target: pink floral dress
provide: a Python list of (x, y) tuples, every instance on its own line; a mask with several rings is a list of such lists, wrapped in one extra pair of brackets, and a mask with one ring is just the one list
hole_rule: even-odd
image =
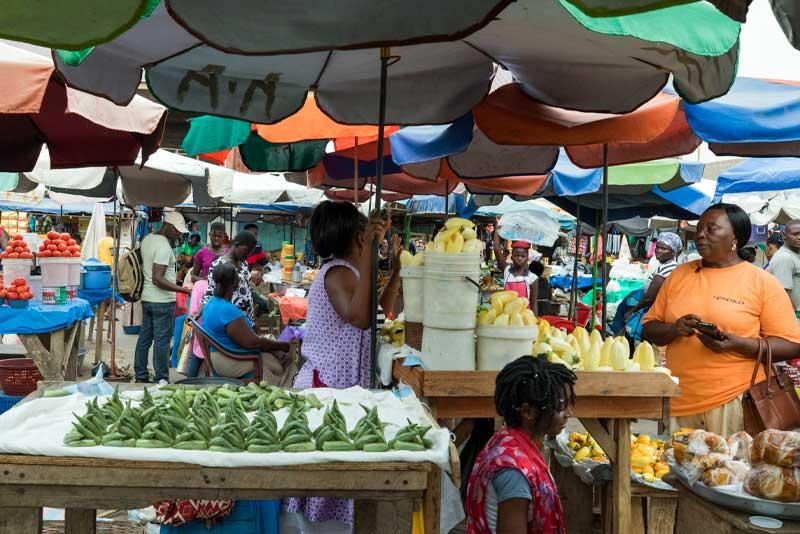
[[(357, 385), (366, 388), (370, 387), (369, 330), (361, 330), (345, 322), (334, 309), (329, 299), (325, 286), (325, 278), (331, 268), (344, 266), (350, 269), (358, 279), (359, 271), (347, 261), (337, 259), (325, 264), (320, 271), (309, 289), (307, 318), (302, 348), (305, 363), (295, 379), (294, 388), (313, 388), (314, 370), (321, 382), (332, 388), (343, 389)], [(287, 510), (291, 512), (302, 512), (312, 522), (335, 520), (353, 524), (353, 500), (327, 498), (287, 499)]]

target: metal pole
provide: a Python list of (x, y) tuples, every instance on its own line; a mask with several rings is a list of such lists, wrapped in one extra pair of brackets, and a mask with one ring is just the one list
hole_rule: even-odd
[(121, 236), (121, 217), (118, 217), (118, 200), (115, 194), (114, 201), (114, 260), (114, 283), (112, 286), (111, 311), (111, 319), (110, 323), (111, 337), (110, 376), (117, 376), (116, 361), (116, 296), (118, 280), (119, 252)]
[(602, 332), (605, 338), (607, 319), (607, 302), (606, 287), (608, 283), (607, 277), (608, 271), (606, 257), (606, 251), (608, 244), (608, 169), (608, 145), (604, 143), (603, 156), (603, 179), (602, 232), (602, 284)]
[(573, 274), (571, 282), (570, 301), (570, 312), (569, 316), (573, 322), (573, 326), (577, 328), (577, 307), (578, 275), (579, 253), (579, 249), (582, 238), (582, 224), (580, 210), (580, 196), (576, 196), (576, 233), (575, 250), (573, 270)]
[(593, 267), (592, 270), (592, 302), (590, 319), (591, 317), (590, 326), (592, 331), (595, 327), (596, 323), (596, 316), (595, 311), (597, 300), (597, 280), (598, 268), (596, 255), (598, 251), (598, 244), (600, 232), (599, 225), (600, 225), (599, 218), (595, 211), (595, 225), (594, 246), (591, 252), (593, 261), (592, 262)]
[(448, 217), (449, 211), (449, 200), (448, 189), (449, 189), (447, 180), (445, 180), (444, 199), (444, 220), (446, 221)]
[[(380, 79), (379, 114), (375, 189), (376, 206), (380, 207), (380, 201), (382, 190), (384, 139), (386, 112), (387, 74), (391, 50), (387, 47), (382, 47), (380, 51), (381, 68)], [(377, 342), (377, 330), (378, 296), (377, 288), (378, 272), (378, 260), (379, 244), (377, 240), (372, 244), (373, 252), (371, 271), (371, 328), (370, 351), (371, 364), (370, 369), (370, 382), (373, 388), (376, 384), (377, 356), (378, 351)]]
[(354, 178), (353, 185), (354, 203), (357, 208), (359, 204), (358, 197), (358, 193), (359, 189), (358, 185), (359, 177), (359, 156), (358, 152), (359, 148), (359, 143), (357, 135), (355, 138), (354, 151)]

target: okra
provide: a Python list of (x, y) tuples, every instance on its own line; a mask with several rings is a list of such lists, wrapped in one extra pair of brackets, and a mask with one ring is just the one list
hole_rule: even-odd
[(174, 448), (184, 450), (203, 450), (207, 449), (207, 445), (205, 441), (199, 440), (189, 440), (185, 441), (179, 442), (173, 445)]
[(159, 440), (151, 439), (138, 439), (135, 444), (137, 448), (169, 448), (169, 444)]
[(247, 451), (257, 453), (269, 453), (278, 452), (281, 450), (281, 446), (278, 444), (266, 445), (256, 444), (252, 444), (247, 447)]
[(305, 452), (311, 452), (315, 450), (315, 446), (313, 442), (309, 441), (304, 442), (296, 443), (284, 446), (284, 451), (292, 453)]
[(395, 441), (393, 448), (397, 450), (412, 451), (418, 452), (425, 451), (425, 446), (417, 443), (401, 441)]
[(365, 452), (385, 452), (389, 450), (389, 446), (385, 443), (371, 443), (364, 445), (363, 450)]
[(323, 444), (323, 451), (329, 452), (348, 451), (352, 451), (356, 449), (354, 445), (348, 441), (328, 441)]

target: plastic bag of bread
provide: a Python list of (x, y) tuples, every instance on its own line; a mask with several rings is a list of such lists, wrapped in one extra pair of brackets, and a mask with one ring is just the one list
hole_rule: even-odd
[(687, 444), (689, 452), (695, 455), (701, 455), (709, 453), (714, 453), (729, 454), (729, 448), (725, 438), (713, 433), (700, 429), (694, 431), (689, 435)]
[(706, 471), (719, 467), (724, 467), (731, 458), (728, 454), (711, 453), (700, 455), (695, 455), (690, 462), (683, 464), (689, 482), (692, 483), (702, 478)]
[(784, 467), (800, 467), (800, 433), (795, 432), (770, 429), (759, 433), (754, 439), (750, 451), (750, 463), (754, 466), (764, 463)]
[(678, 432), (674, 433), (670, 438), (661, 457), (668, 462), (672, 460), (680, 465), (684, 465), (691, 461), (695, 456), (688, 451), (688, 443), (689, 437), (694, 430), (691, 428), (681, 428)]
[(753, 439), (747, 432), (741, 431), (733, 434), (727, 437), (726, 441), (729, 448), (730, 454), (734, 460), (739, 460), (749, 462), (750, 458), (750, 451), (753, 441)]
[(705, 471), (702, 476), (703, 483), (707, 486), (712, 487), (735, 484), (742, 482), (745, 478), (750, 470), (750, 466), (746, 462), (733, 460), (726, 460), (719, 463), (714, 467)]
[(762, 464), (749, 472), (744, 481), (743, 487), (746, 492), (757, 497), (784, 502), (796, 502), (800, 500), (800, 483), (798, 479), (799, 471), (794, 468), (786, 468), (768, 464)]

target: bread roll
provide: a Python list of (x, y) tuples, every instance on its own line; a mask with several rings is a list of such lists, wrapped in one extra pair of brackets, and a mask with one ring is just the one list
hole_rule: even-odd
[(745, 479), (749, 471), (749, 467), (745, 462), (727, 460), (720, 463), (715, 467), (704, 472), (702, 476), (702, 480), (707, 486), (711, 487), (734, 484), (741, 482)]
[(708, 453), (716, 453), (729, 454), (729, 448), (725, 439), (719, 435), (699, 429), (690, 434), (688, 440), (688, 451), (693, 454), (698, 455), (702, 455)]
[(768, 464), (763, 464), (751, 470), (745, 479), (743, 486), (746, 492), (757, 497), (784, 502), (796, 502), (800, 500), (800, 484), (798, 480), (798, 470), (793, 468), (786, 468)]
[(734, 460), (739, 460), (749, 462), (750, 458), (750, 452), (753, 441), (753, 439), (747, 432), (739, 431), (729, 436), (726, 440), (731, 455)]
[(782, 467), (800, 467), (800, 433), (770, 429), (760, 433), (755, 437), (750, 450), (750, 463), (754, 466), (764, 463)]

